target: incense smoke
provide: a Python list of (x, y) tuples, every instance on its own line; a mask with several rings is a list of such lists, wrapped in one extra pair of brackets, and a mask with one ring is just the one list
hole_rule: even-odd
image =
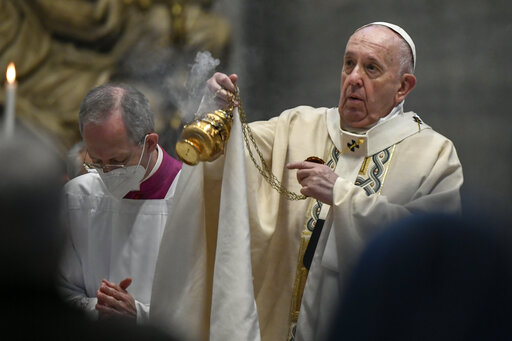
[[(207, 79), (212, 75), (215, 69), (221, 62), (217, 59), (213, 58), (210, 52), (206, 51), (204, 52), (198, 52), (195, 57), (195, 63), (190, 66), (190, 71), (187, 75), (183, 75), (186, 81), (184, 81), (185, 87), (183, 89), (183, 82), (180, 84), (176, 84), (177, 79), (175, 77), (167, 79), (166, 86), (169, 96), (173, 98), (173, 101), (182, 115), (182, 121), (189, 122), (193, 120), (195, 116), (200, 114), (207, 110), (212, 109), (214, 105), (212, 96), (208, 96), (206, 84)], [(177, 86), (181, 88), (181, 92), (176, 88)]]

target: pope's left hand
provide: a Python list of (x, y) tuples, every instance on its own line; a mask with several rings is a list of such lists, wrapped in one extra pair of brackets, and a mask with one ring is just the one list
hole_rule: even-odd
[(134, 298), (126, 291), (127, 288), (132, 282), (131, 278), (127, 278), (123, 280), (118, 285), (104, 279), (97, 293), (98, 303), (97, 301), (96, 309), (99, 313), (100, 318), (108, 319), (111, 318), (127, 318), (136, 320), (137, 312)]
[(297, 181), (302, 185), (301, 193), (306, 196), (314, 198), (328, 205), (332, 205), (333, 199), (333, 190), (335, 182), (338, 177), (329, 166), (312, 162), (304, 161), (300, 162), (296, 162), (287, 164), (287, 169), (297, 169)]

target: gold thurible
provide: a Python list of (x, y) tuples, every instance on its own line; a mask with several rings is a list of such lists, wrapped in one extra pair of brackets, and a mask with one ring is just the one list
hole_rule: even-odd
[(233, 115), (233, 107), (229, 106), (226, 110), (217, 110), (207, 113), (189, 124), (184, 126), (180, 139), (176, 145), (176, 151), (179, 158), (188, 165), (195, 165), (202, 161), (213, 161), (223, 154), (224, 148), (230, 134)]
[[(223, 154), (225, 145), (228, 139), (230, 134), (235, 104), (238, 108), (243, 137), (245, 144), (247, 153), (257, 170), (269, 184), (273, 188), (289, 200), (303, 200), (307, 198), (304, 195), (291, 192), (284, 186), (274, 174), (264, 158), (262, 153), (257, 144), (251, 129), (247, 122), (238, 88), (235, 93), (227, 91), (227, 109), (221, 110), (215, 110), (204, 115), (187, 125), (185, 125), (180, 138), (176, 145), (176, 151), (180, 159), (188, 165), (195, 165), (202, 161), (213, 161)], [(309, 157), (308, 161), (322, 161), (319, 157), (314, 157), (315, 160)], [(216, 94), (222, 91), (226, 91), (225, 89), (219, 89)]]

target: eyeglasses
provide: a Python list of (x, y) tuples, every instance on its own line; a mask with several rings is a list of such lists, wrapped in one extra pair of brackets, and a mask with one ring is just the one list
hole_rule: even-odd
[[(125, 164), (104, 164), (91, 162), (87, 162), (84, 160), (83, 165), (85, 169), (90, 170), (94, 169), (98, 170), (100, 169), (104, 171), (105, 172), (109, 172), (113, 170), (122, 168), (126, 168), (129, 161), (124, 163)], [(127, 160), (131, 160), (132, 154), (127, 158)], [(88, 154), (87, 150), (86, 153), (84, 157), (84, 159), (86, 158)]]
[[(126, 160), (128, 160), (124, 163), (114, 164), (105, 164), (85, 161), (87, 158), (88, 154), (88, 150), (87, 149), (84, 158), (83, 165), (86, 170), (90, 170), (94, 169), (98, 170), (100, 169), (104, 171), (102, 172), (108, 172), (112, 171), (116, 169), (124, 168), (128, 167), (128, 162), (132, 159), (133, 153), (133, 151)], [(147, 133), (144, 137), (144, 143), (142, 149), (142, 153), (140, 157), (139, 163), (140, 163), (143, 155), (145, 144), (146, 138), (148, 134)]]

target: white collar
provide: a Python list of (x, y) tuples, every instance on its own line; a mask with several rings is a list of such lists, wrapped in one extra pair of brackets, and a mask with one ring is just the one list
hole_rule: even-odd
[(157, 159), (155, 164), (148, 176), (145, 178), (144, 178), (142, 182), (145, 181), (151, 177), (159, 168), (162, 162), (163, 158), (163, 151), (162, 151), (160, 146), (157, 144), (157, 150), (156, 148), (157, 155)]
[[(327, 110), (327, 124), (329, 135), (331, 139), (340, 152), (357, 155), (371, 156), (415, 133), (430, 127), (419, 119), (418, 115), (413, 112), (403, 112), (403, 106), (399, 105), (388, 115), (387, 119), (377, 122), (377, 124), (361, 133), (347, 131), (340, 128), (340, 118), (338, 108), (331, 108)], [(359, 147), (355, 148), (348, 147), (355, 142), (359, 143)]]

